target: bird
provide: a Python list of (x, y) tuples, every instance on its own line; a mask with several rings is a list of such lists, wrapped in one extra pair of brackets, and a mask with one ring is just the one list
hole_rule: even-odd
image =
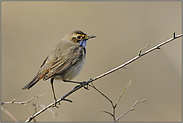
[(35, 77), (27, 84), (21, 89), (24, 90), (28, 90), (33, 87), (36, 83), (42, 79), (45, 81), (49, 79), (50, 79), (51, 86), (53, 94), (54, 101), (55, 107), (57, 99), (55, 93), (53, 84), (54, 80), (62, 80), (63, 82), (82, 83), (80, 82), (70, 81), (73, 79), (79, 74), (85, 62), (86, 54), (86, 48), (87, 40), (97, 37), (95, 36), (88, 36), (87, 34), (80, 30), (73, 30), (73, 31), (67, 34), (56, 46), (50, 53), (43, 62), (38, 71)]

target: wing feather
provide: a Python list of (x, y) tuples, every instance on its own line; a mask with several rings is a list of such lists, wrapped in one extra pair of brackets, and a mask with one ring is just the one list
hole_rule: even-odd
[(79, 61), (83, 59), (84, 56), (85, 58), (85, 52), (84, 47), (82, 47), (77, 45), (73, 45), (69, 47), (68, 46), (67, 51), (63, 51), (63, 53), (61, 49), (57, 49), (57, 48), (53, 51), (47, 59), (46, 64), (50, 64), (49, 71), (43, 78), (45, 80), (46, 80), (54, 76), (55, 75), (62, 74), (62, 73), (73, 65), (77, 63)]

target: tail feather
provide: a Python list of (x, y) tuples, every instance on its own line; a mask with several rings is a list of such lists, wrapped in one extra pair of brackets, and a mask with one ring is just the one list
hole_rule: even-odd
[(35, 76), (31, 82), (30, 82), (21, 89), (23, 90), (27, 89), (28, 90), (29, 89), (37, 83), (40, 79), (40, 77), (36, 76)]

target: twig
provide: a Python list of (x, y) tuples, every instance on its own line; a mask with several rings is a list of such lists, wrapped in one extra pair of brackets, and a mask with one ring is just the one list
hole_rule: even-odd
[(44, 94), (41, 95), (35, 96), (34, 96), (30, 99), (26, 101), (20, 102), (16, 102), (16, 99), (11, 100), (13, 101), (7, 102), (2, 102), (1, 105), (8, 104), (15, 104), (26, 105), (26, 104), (31, 102), (34, 98), (36, 98), (44, 96)]
[(106, 113), (112, 116), (115, 123), (116, 118), (115, 120), (115, 114), (116, 110), (115, 112), (118, 102), (119, 103), (121, 97), (125, 91), (125, 90), (129, 85), (130, 87), (131, 81), (131, 79), (129, 83), (125, 88), (124, 88), (117, 100), (115, 106), (114, 104), (112, 100), (111, 100), (104, 94), (94, 86), (92, 82), (91, 84), (93, 85), (88, 85), (91, 86), (93, 88), (103, 96), (110, 102), (112, 107), (113, 113), (112, 113), (108, 111), (100, 111)]
[[(11, 100), (13, 101), (7, 102), (2, 102), (1, 105), (1, 110), (3, 111), (8, 115), (16, 122), (18, 122), (18, 121), (9, 111), (5, 109), (2, 105), (9, 104), (18, 104), (26, 106), (26, 104), (31, 102), (34, 98), (36, 98), (44, 96), (44, 94), (36, 96), (35, 96), (30, 99), (26, 101), (20, 102), (16, 102), (16, 99)], [(36, 110), (36, 112), (37, 112), (37, 111)]]
[(2, 112), (3, 111), (9, 116), (14, 120), (12, 121), (19, 122), (11, 113), (2, 106), (1, 107)]
[(147, 101), (145, 100), (147, 99), (144, 99), (140, 101), (136, 101), (134, 105), (133, 105), (131, 109), (128, 110), (128, 111), (123, 114), (119, 116), (120, 117), (116, 119), (115, 122), (119, 121), (118, 120), (129, 112), (135, 110), (135, 106), (140, 103), (143, 102)]
[(100, 111), (106, 113), (112, 116), (114, 121), (115, 119), (115, 107), (112, 100), (107, 97), (106, 95), (96, 88), (92, 82), (91, 81), (91, 85), (88, 85), (93, 88), (103, 96), (110, 102), (113, 109), (113, 113), (111, 113), (108, 111)]
[(130, 87), (131, 81), (131, 79), (129, 83), (129, 84), (124, 88), (117, 101), (114, 107), (116, 108), (117, 105), (120, 100), (121, 97), (125, 91), (125, 90), (129, 85)]
[(112, 100), (111, 101), (108, 97), (95, 87), (93, 83), (91, 81), (91, 85), (88, 85), (93, 88), (103, 96), (111, 103), (114, 108), (114, 106)]
[[(92, 79), (91, 79), (85, 83), (87, 85), (92, 82), (97, 80), (118, 70), (125, 67), (127, 65), (143, 56), (155, 50), (160, 48), (162, 46), (178, 38), (182, 37), (182, 34), (175, 36), (175, 33), (173, 33), (173, 37), (163, 42), (152, 48), (148, 50), (143, 53), (140, 53), (135, 57), (123, 64), (111, 70), (96, 77)], [(40, 114), (45, 111), (49, 108), (50, 108), (55, 104), (53, 103), (50, 104), (36, 113), (32, 116), (29, 117), (26, 121), (26, 122), (30, 122), (33, 118), (38, 116)], [(70, 95), (76, 91), (82, 88), (83, 86), (84, 85), (81, 85), (77, 86), (69, 92), (62, 97), (63, 98), (58, 99), (56, 103), (58, 103), (63, 100)]]
[(114, 116), (115, 115), (107, 111), (100, 111), (106, 113), (112, 116), (113, 118)]
[[(32, 105), (34, 106), (34, 113), (33, 113), (34, 115), (37, 111), (38, 105), (37, 106), (34, 102)], [(34, 117), (33, 121), (36, 122), (36, 119)]]

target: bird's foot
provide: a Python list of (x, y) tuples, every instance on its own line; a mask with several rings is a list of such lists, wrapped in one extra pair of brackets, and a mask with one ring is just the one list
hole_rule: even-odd
[(81, 82), (80, 81), (81, 86), (82, 86), (87, 90), (89, 90), (88, 85), (89, 84), (85, 81)]
[(78, 82), (76, 83), (81, 84), (76, 86), (73, 88), (77, 88), (81, 86), (85, 88), (86, 90), (90, 90), (88, 88), (88, 84), (84, 81), (82, 82)]
[(54, 102), (52, 107), (60, 108), (57, 106), (57, 102), (59, 105), (60, 105), (60, 102), (58, 102), (57, 101), (57, 99), (54, 99)]

